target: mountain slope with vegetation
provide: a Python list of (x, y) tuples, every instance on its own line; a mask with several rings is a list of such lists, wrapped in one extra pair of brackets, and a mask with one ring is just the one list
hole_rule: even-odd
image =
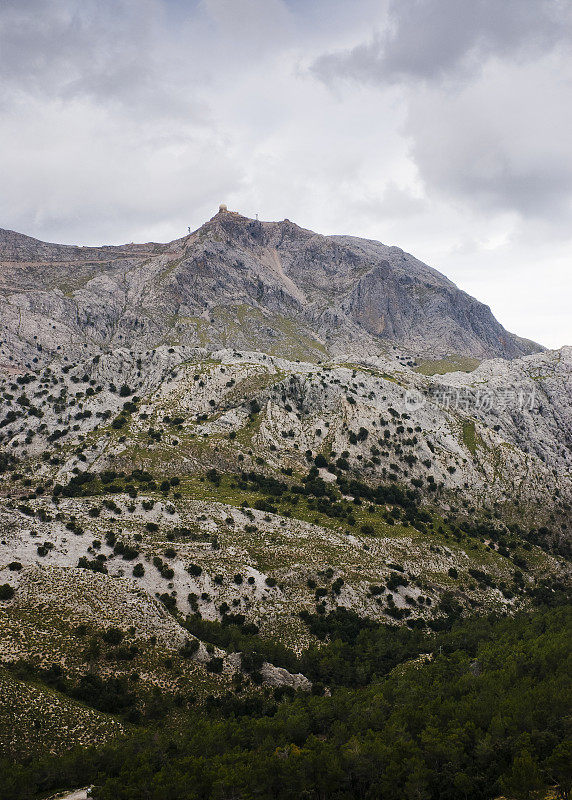
[(572, 348), (541, 352), (503, 330), (486, 309), (433, 270), (394, 248), (347, 237), (320, 237), (289, 223), (259, 223), (223, 210), (197, 232), (174, 243), (87, 249), (50, 245), (5, 231), (0, 238), (0, 302), (3, 329), (0, 357), (0, 746), (4, 757), (0, 797), (18, 800), (93, 781), (95, 798), (357, 797), (492, 798), (500, 793), (522, 800), (555, 785), (563, 798), (569, 790), (565, 720), (572, 511)]

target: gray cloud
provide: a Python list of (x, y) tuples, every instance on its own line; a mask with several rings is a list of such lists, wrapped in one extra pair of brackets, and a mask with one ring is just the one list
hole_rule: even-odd
[(440, 79), (454, 74), (459, 77), (477, 70), (485, 59), (493, 55), (521, 57), (551, 48), (570, 37), (572, 18), (571, 6), (563, 0), (440, 0), (391, 0), (389, 11), (389, 25), (383, 32), (375, 34), (369, 42), (362, 43), (348, 50), (322, 55), (313, 65), (314, 72), (323, 79), (342, 78), (379, 82)]
[(570, 82), (572, 78), (572, 6), (563, 0), (434, 0), (391, 0), (387, 27), (370, 40), (346, 50), (325, 54), (312, 63), (311, 72), (329, 85), (341, 80), (381, 88), (398, 88), (406, 119), (402, 130), (410, 143), (410, 153), (428, 194), (436, 193), (473, 206), (517, 213), (524, 219), (550, 219), (559, 226), (572, 218), (572, 150), (569, 139), (572, 120), (570, 109)]
[(24, 92), (34, 96), (42, 94), (52, 100), (71, 101), (77, 98), (88, 98), (103, 107), (114, 106), (129, 113), (139, 110), (165, 116), (194, 116), (196, 122), (204, 112), (199, 103), (180, 92), (180, 49), (172, 33), (170, 39), (165, 22), (165, 8), (156, 0), (6, 0), (0, 13), (0, 73), (2, 102), (6, 107), (14, 95), (19, 96)]
[(411, 141), (411, 153), (427, 190), (443, 193), (456, 200), (476, 205), (482, 209), (515, 211), (524, 219), (544, 219), (559, 227), (572, 219), (572, 151), (569, 134), (572, 127), (572, 107), (567, 101), (572, 74), (572, 59), (553, 54), (526, 65), (507, 64), (496, 61), (488, 65), (476, 80), (454, 93), (438, 87), (421, 87), (408, 93), (408, 110), (405, 131)]

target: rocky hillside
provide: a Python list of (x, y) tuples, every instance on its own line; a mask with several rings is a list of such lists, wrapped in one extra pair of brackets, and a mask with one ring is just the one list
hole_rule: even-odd
[[(20, 715), (27, 742), (34, 741), (32, 698), (15, 677), (53, 680), (50, 664), (65, 665), (67, 699), (48, 705), (39, 696), (47, 728), (59, 732), (62, 718), (81, 719), (81, 741), (99, 740), (122, 731), (126, 718), (109, 720), (98, 702), (90, 714), (73, 715), (73, 697), (83, 698), (81, 681), (95, 670), (102, 680), (128, 679), (135, 669), (139, 677), (128, 702), (149, 710), (156, 689), (171, 697), (192, 694), (200, 699), (239, 687), (310, 687), (295, 657), (317, 640), (304, 620), (342, 608), (374, 622), (405, 622), (413, 626), (439, 625), (452, 597), (460, 607), (515, 611), (567, 581), (572, 499), (571, 347), (518, 359), (487, 361), (472, 372), (425, 376), (388, 358), (349, 362), (296, 362), (262, 353), (164, 346), (143, 352), (120, 349), (70, 365), (60, 361), (35, 372), (5, 373), (0, 382), (1, 497), (0, 606), (3, 635), (0, 654), (9, 671), (0, 675)], [(57, 751), (62, 737), (54, 733), (51, 746)], [(255, 648), (256, 657), (244, 656), (244, 648)]]
[(473, 610), (511, 613), (560, 598), (568, 583), (572, 515), (572, 347), (523, 355), (532, 347), (506, 332), (486, 309), (433, 270), (393, 247), (346, 237), (322, 237), (288, 223), (260, 223), (223, 211), (195, 233), (173, 243), (86, 249), (51, 245), (5, 231), (1, 235), (0, 490), (0, 681), (0, 745), (19, 757), (125, 736), (135, 726), (167, 718), (175, 727), (187, 712), (317, 690), (312, 681), (328, 683), (328, 664), (320, 666), (325, 641), (337, 625), (431, 637)]
[(120, 347), (152, 348), (167, 343), (214, 349), (231, 346), (302, 359), (380, 355), (398, 347), (402, 353), (433, 358), (458, 356), (514, 358), (541, 348), (508, 332), (496, 320), (488, 308), (457, 288), (450, 280), (398, 248), (354, 237), (317, 235), (290, 222), (260, 222), (223, 210), (191, 235), (167, 244), (126, 245), (118, 247), (75, 247), (47, 244), (10, 231), (0, 231), (0, 361), (6, 365), (45, 364), (60, 356), (71, 361)]

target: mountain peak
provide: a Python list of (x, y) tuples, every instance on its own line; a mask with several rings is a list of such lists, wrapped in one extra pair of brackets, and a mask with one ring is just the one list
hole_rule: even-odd
[(84, 247), (50, 244), (10, 231), (0, 232), (0, 313), (5, 321), (0, 356), (28, 364), (32, 359), (50, 360), (64, 351), (71, 356), (88, 351), (96, 354), (116, 345), (152, 347), (167, 342), (214, 348), (232, 346), (305, 359), (345, 355), (356, 357), (382, 355), (394, 347), (412, 356), (440, 358), (452, 353), (479, 359), (496, 356), (513, 358), (542, 348), (506, 332), (487, 307), (459, 289), (443, 275), (397, 247), (349, 236), (324, 236), (300, 227), (288, 219), (274, 222), (249, 218), (221, 204), (217, 213), (194, 232), (169, 244), (136, 244), (108, 247)]

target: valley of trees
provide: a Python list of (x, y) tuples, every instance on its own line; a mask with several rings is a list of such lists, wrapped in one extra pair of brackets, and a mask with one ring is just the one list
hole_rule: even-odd
[(310, 617), (307, 622), (325, 643), (323, 648), (305, 652), (306, 666), (315, 683), (311, 695), (299, 695), (277, 689), (254, 702), (231, 695), (207, 699), (207, 703), (173, 711), (158, 724), (132, 726), (130, 735), (109, 745), (26, 762), (0, 764), (0, 799), (5, 800), (33, 800), (59, 788), (94, 783), (93, 800), (215, 800), (247, 798), (362, 800), (484, 800), (501, 795), (518, 800), (545, 797), (549, 789), (563, 800), (568, 799), (572, 785), (572, 746), (570, 738), (570, 692), (572, 614), (556, 595), (552, 605), (513, 617), (481, 616), (462, 618), (452, 609), (443, 630), (435, 633), (361, 622), (350, 612)]

